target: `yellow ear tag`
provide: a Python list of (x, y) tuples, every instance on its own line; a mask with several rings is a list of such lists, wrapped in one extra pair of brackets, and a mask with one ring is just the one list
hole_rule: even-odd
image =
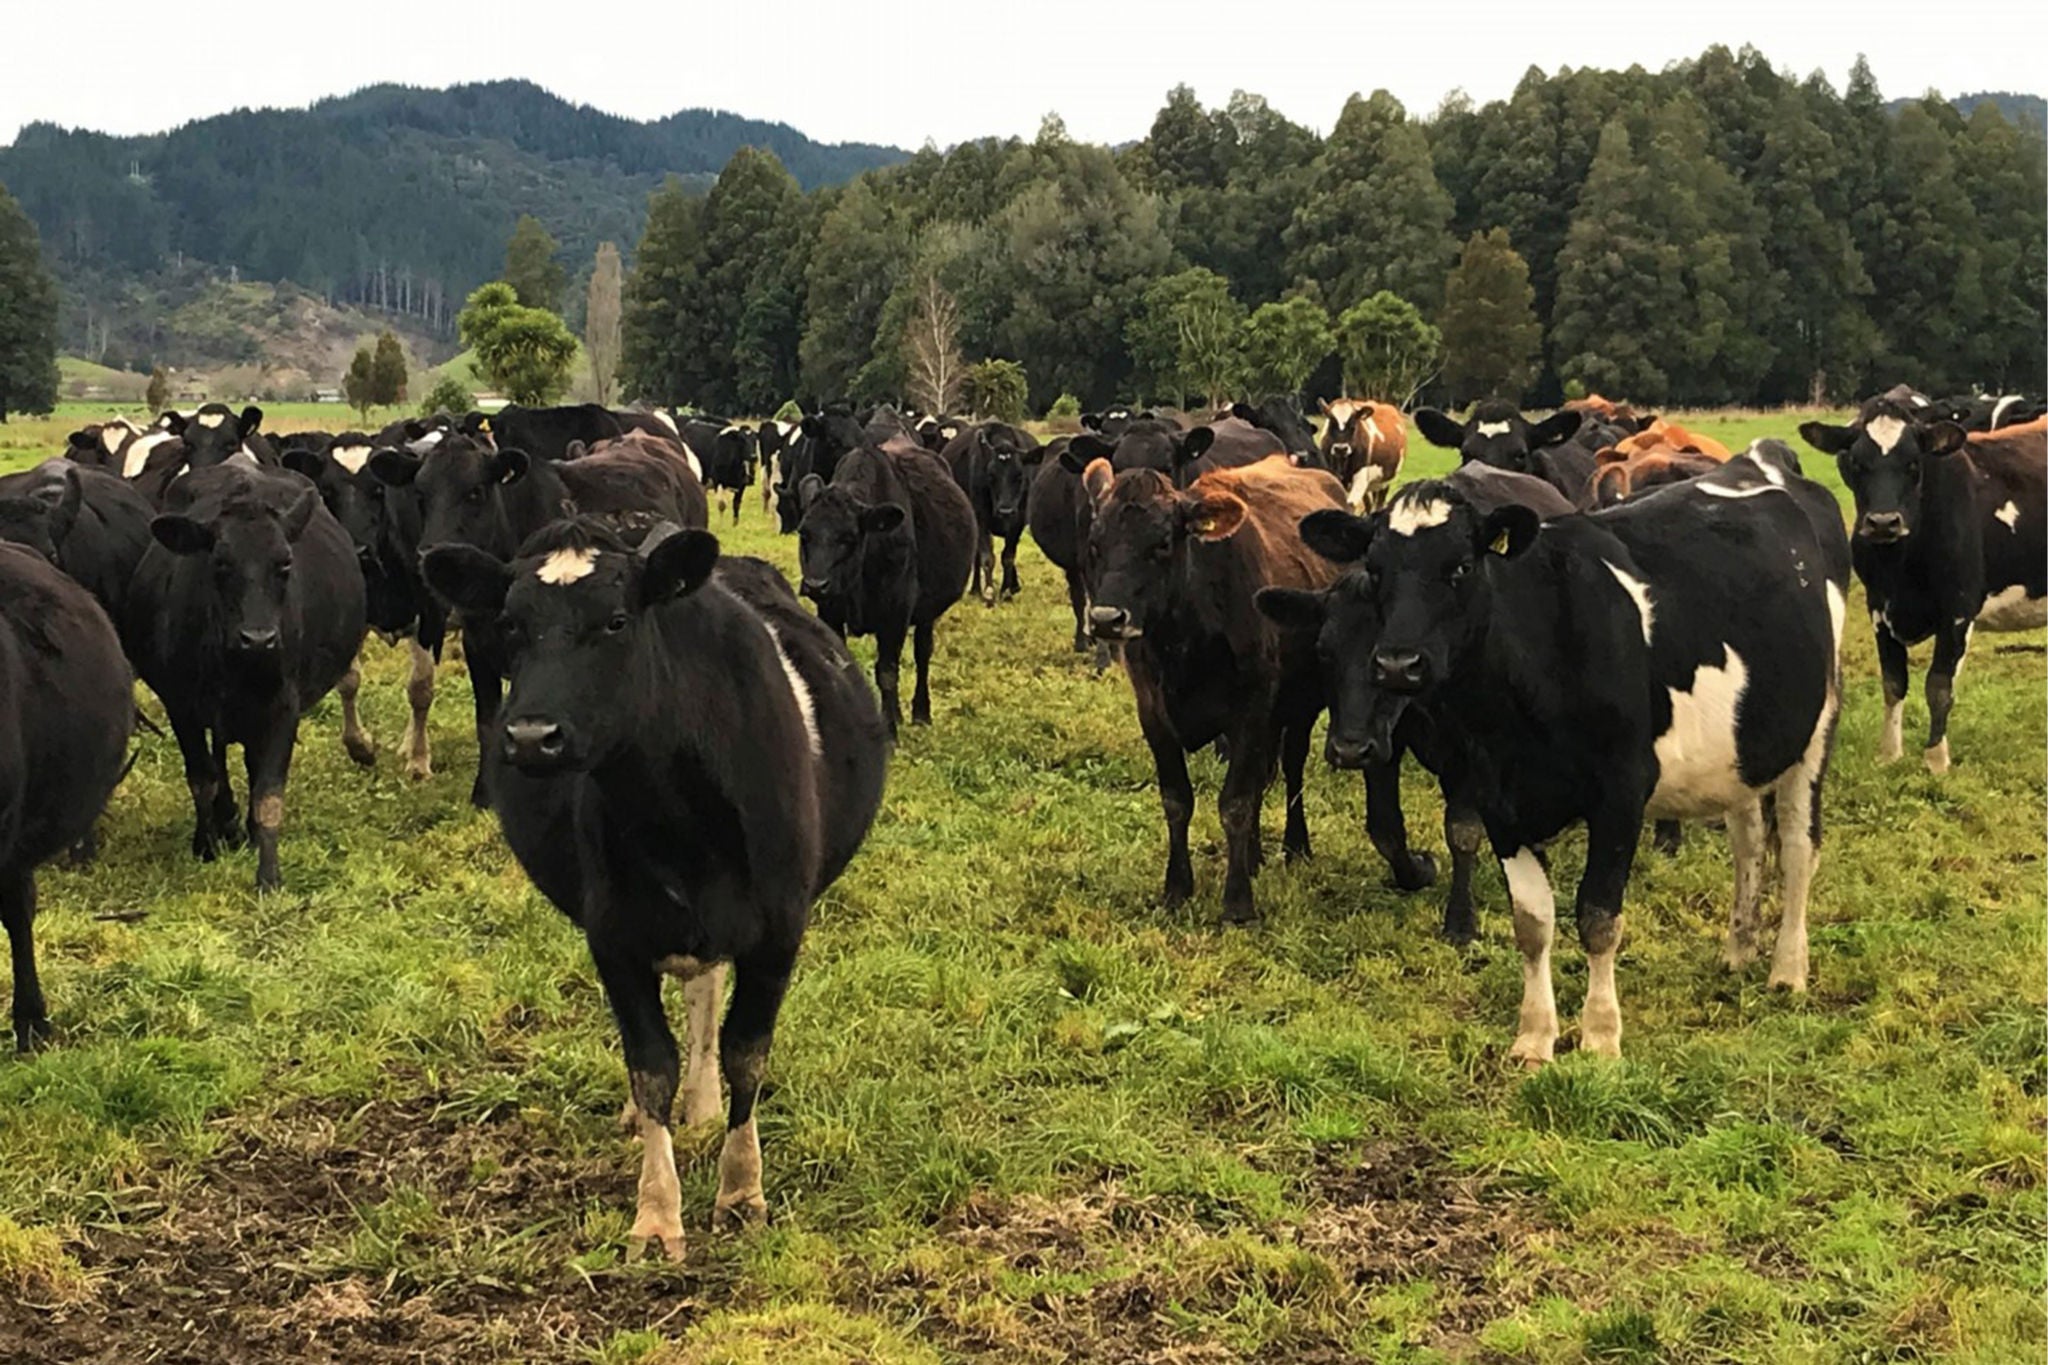
[(492, 429), (489, 420), (487, 418), (480, 420), (479, 431), (484, 434), (490, 434)]
[(1194, 519), (1191, 523), (1191, 528), (1198, 536), (1208, 536), (1216, 530), (1217, 522), (1213, 515), (1204, 514)]
[(1508, 552), (1510, 537), (1508, 530), (1504, 528), (1497, 533), (1489, 548), (1491, 553), (1498, 555), (1505, 556)]

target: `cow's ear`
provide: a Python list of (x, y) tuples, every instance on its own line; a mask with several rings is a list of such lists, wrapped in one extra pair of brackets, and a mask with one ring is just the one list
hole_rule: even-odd
[[(1083, 488), (1097, 505), (1104, 503), (1112, 491), (1115, 480), (1114, 470), (1107, 459), (1097, 458), (1086, 465), (1082, 473)], [(1068, 456), (1063, 456), (1063, 463)]]
[(526, 453), (516, 449), (507, 449), (497, 452), (489, 467), (489, 476), (500, 485), (513, 485), (527, 474), (530, 462)]
[(1952, 422), (1940, 421), (1921, 428), (1918, 434), (1922, 453), (1930, 457), (1944, 457), (1962, 449), (1967, 442), (1967, 435), (1962, 427)]
[(1083, 412), (1080, 417), (1081, 426), (1087, 431), (1100, 431), (1104, 419), (1100, 413), (1092, 412)]
[(440, 597), (461, 611), (488, 616), (501, 612), (513, 575), (511, 567), (479, 547), (459, 543), (432, 547), (422, 557), (422, 573), (429, 587)]
[(860, 529), (866, 533), (880, 534), (894, 530), (903, 523), (905, 516), (904, 507), (895, 503), (884, 503), (864, 507), (859, 514)]
[(293, 448), (286, 451), (281, 458), (283, 466), (317, 483), (322, 472), (321, 468), (327, 461), (325, 457), (301, 448)]
[(1243, 524), (1248, 512), (1246, 504), (1234, 494), (1220, 490), (1207, 489), (1188, 494), (1182, 501), (1183, 524), (1189, 533), (1204, 541), (1220, 541), (1234, 535)]
[(799, 507), (802, 512), (807, 512), (825, 487), (822, 477), (813, 473), (805, 476), (799, 483), (797, 489)]
[(48, 480), (35, 489), (32, 498), (47, 510), (50, 542), (54, 545), (61, 545), (75, 522), (82, 498), (81, 480), (72, 466), (60, 466), (58, 477)]
[(173, 553), (180, 555), (194, 555), (210, 552), (215, 543), (215, 535), (209, 527), (189, 517), (176, 514), (163, 514), (152, 519), (150, 532), (158, 542)]
[(645, 542), (640, 552), (643, 564), (640, 580), (641, 606), (648, 607), (694, 591), (708, 579), (720, 555), (720, 544), (716, 536), (705, 530), (679, 530), (663, 535), (650, 546)]
[(287, 541), (295, 541), (303, 534), (321, 500), (316, 489), (305, 488), (280, 515), (280, 522)]
[(1846, 453), (1854, 443), (1856, 432), (1853, 427), (1836, 425), (1814, 421), (1801, 423), (1799, 430), (1801, 437), (1811, 446), (1820, 452), (1839, 456)]
[(420, 469), (422, 462), (419, 458), (397, 450), (387, 448), (376, 451), (370, 458), (369, 465), (374, 477), (381, 483), (392, 486), (404, 486), (412, 484)]
[(572, 439), (565, 448), (563, 458), (567, 461), (572, 461), (583, 458), (588, 452), (588, 445), (580, 439)]
[(1116, 444), (1092, 433), (1083, 433), (1074, 437), (1061, 457), (1063, 465), (1074, 472), (1081, 472), (1094, 460), (1112, 458)]
[(826, 425), (822, 417), (814, 414), (803, 418), (800, 425), (803, 433), (814, 440), (821, 439), (826, 430)]
[(1456, 450), (1462, 445), (1466, 434), (1465, 426), (1441, 411), (1433, 408), (1425, 408), (1417, 411), (1413, 416), (1418, 430), (1425, 440), (1442, 449)]
[(1535, 542), (1541, 526), (1541, 518), (1533, 509), (1517, 504), (1509, 504), (1498, 508), (1486, 517), (1482, 524), (1479, 539), (1480, 549), (1512, 560), (1523, 553)]
[(1362, 558), (1371, 540), (1371, 523), (1341, 508), (1326, 508), (1309, 514), (1299, 522), (1298, 532), (1304, 544), (1320, 557), (1335, 563), (1350, 563)]
[(259, 432), (264, 415), (262, 409), (254, 405), (249, 405), (244, 408), (238, 419), (238, 436), (245, 440)]
[(157, 424), (159, 428), (174, 435), (182, 436), (188, 424), (186, 418), (181, 414), (173, 410), (166, 410), (159, 418)]
[(1326, 615), (1323, 593), (1284, 587), (1267, 587), (1259, 590), (1255, 597), (1255, 606), (1260, 613), (1276, 624), (1291, 630), (1312, 630), (1320, 628)]
[(1251, 406), (1240, 401), (1231, 404), (1228, 409), (1230, 415), (1249, 424), (1256, 425), (1256, 412)]
[(1319, 397), (1317, 400), (1319, 411), (1326, 416), (1331, 416), (1331, 405), (1327, 399)]
[(1561, 443), (1576, 433), (1584, 419), (1584, 414), (1576, 410), (1562, 410), (1529, 427), (1528, 444), (1530, 449), (1534, 450)]
[(1214, 445), (1215, 433), (1212, 427), (1201, 426), (1188, 431), (1175, 443), (1174, 462), (1176, 469), (1197, 459)]

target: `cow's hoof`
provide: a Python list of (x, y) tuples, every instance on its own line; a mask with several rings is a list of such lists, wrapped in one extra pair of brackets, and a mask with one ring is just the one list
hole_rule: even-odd
[(713, 1229), (718, 1232), (733, 1233), (765, 1225), (767, 1221), (768, 1209), (763, 1193), (756, 1190), (732, 1195), (720, 1195), (716, 1202), (713, 1215)]
[(1889, 766), (1897, 762), (1902, 757), (1902, 751), (1898, 749), (1879, 748), (1875, 761), (1878, 766)]
[(1554, 1060), (1555, 1036), (1546, 1034), (1519, 1034), (1509, 1052), (1509, 1060), (1519, 1062), (1529, 1069), (1536, 1069)]
[(1803, 968), (1797, 972), (1774, 969), (1768, 980), (1768, 985), (1772, 990), (1781, 991), (1802, 996), (1807, 990), (1806, 972)]
[(1655, 826), (1652, 843), (1655, 851), (1666, 856), (1675, 856), (1681, 849), (1683, 840), (1682, 827), (1675, 821), (1658, 821)]
[(408, 761), (407, 768), (408, 777), (412, 780), (418, 782), (423, 782), (431, 778), (433, 774), (430, 758), (419, 758)]
[(1722, 967), (1731, 972), (1742, 972), (1754, 963), (1758, 949), (1753, 939), (1743, 940), (1731, 935), (1724, 942), (1721, 957)]
[(15, 1019), (14, 1024), (16, 1050), (19, 1054), (27, 1054), (42, 1050), (53, 1039), (53, 1031), (47, 1018), (40, 1017), (31, 1019)]
[(685, 1260), (686, 1241), (680, 1225), (669, 1231), (643, 1231), (641, 1223), (636, 1223), (634, 1230), (627, 1240), (627, 1261), (658, 1258), (673, 1264), (679, 1264)]
[(1951, 763), (1948, 743), (1945, 737), (1939, 744), (1925, 749), (1923, 755), (1925, 764), (1929, 773), (1936, 776), (1945, 775), (1950, 769)]
[(1392, 869), (1397, 888), (1405, 892), (1415, 892), (1432, 886), (1437, 878), (1438, 866), (1433, 856), (1427, 853), (1419, 852), (1411, 854), (1405, 869), (1395, 864)]
[(349, 758), (358, 766), (366, 768), (374, 767), (376, 760), (376, 749), (373, 741), (363, 736), (344, 736), (344, 746)]

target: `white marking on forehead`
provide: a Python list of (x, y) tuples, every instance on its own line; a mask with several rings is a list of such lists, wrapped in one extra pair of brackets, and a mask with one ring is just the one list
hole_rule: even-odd
[(2016, 531), (2017, 522), (2019, 517), (2019, 509), (2014, 501), (2008, 500), (1994, 514), (1995, 519), (2005, 524), (2009, 530)]
[(215, 429), (223, 425), (226, 419), (226, 414), (215, 412), (201, 413), (193, 419), (197, 425), (209, 429)]
[(822, 756), (822, 741), (815, 713), (813, 697), (809, 686), (785, 650), (778, 632), (764, 619), (763, 624), (770, 637), (803, 722), (813, 754)]
[(121, 442), (129, 435), (134, 433), (138, 430), (123, 419), (103, 425), (98, 434), (100, 442), (107, 454), (111, 455), (117, 452)]
[(1477, 424), (1476, 431), (1478, 435), (1489, 437), (1504, 435), (1510, 431), (1512, 426), (1511, 422), (1485, 422)]
[(1890, 453), (1904, 433), (1906, 425), (1901, 419), (1886, 415), (1872, 418), (1865, 426), (1866, 433), (1882, 453)]
[(594, 572), (598, 556), (596, 549), (565, 549), (552, 551), (537, 568), (536, 575), (539, 581), (550, 585), (563, 586), (577, 582)]
[(133, 480), (142, 473), (149, 453), (159, 445), (178, 439), (167, 432), (159, 432), (137, 437), (129, 443), (123, 456), (122, 477)]
[(677, 434), (679, 429), (674, 417), (666, 411), (655, 409), (651, 415), (659, 421), (673, 434)]
[(371, 447), (367, 445), (334, 446), (329, 453), (333, 460), (352, 476), (359, 473), (373, 452)]
[(1651, 644), (1654, 610), (1648, 584), (1604, 559), (1601, 561), (1632, 600), (1639, 615), (1645, 645)]
[(1409, 498), (1396, 502), (1390, 510), (1388, 529), (1395, 534), (1410, 536), (1420, 530), (1445, 525), (1451, 514), (1451, 505), (1442, 500), (1434, 498)]

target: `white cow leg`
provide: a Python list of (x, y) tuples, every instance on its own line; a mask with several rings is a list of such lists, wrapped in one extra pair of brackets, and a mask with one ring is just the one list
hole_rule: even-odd
[(433, 654), (415, 639), (411, 643), (411, 671), (407, 691), (411, 717), (404, 743), (404, 756), (409, 776), (417, 781), (432, 776), (428, 719), (435, 693), (435, 662)]
[(1761, 803), (1753, 800), (1726, 812), (1727, 831), (1734, 864), (1734, 896), (1723, 954), (1724, 964), (1731, 970), (1742, 970), (1756, 958), (1760, 900), (1765, 846)]
[(1559, 1029), (1553, 988), (1550, 958), (1555, 926), (1555, 902), (1548, 876), (1533, 850), (1524, 848), (1502, 863), (1511, 898), (1515, 939), (1522, 953), (1524, 986), (1516, 1038), (1509, 1056), (1533, 1066), (1551, 1061)]
[(687, 1038), (682, 1100), (684, 1126), (688, 1128), (712, 1121), (722, 1113), (723, 1103), (719, 1057), (719, 1011), (724, 999), (728, 966), (721, 963), (686, 980), (683, 986), (686, 1014)]
[(1803, 993), (1807, 986), (1809, 966), (1806, 914), (1810, 890), (1820, 854), (1814, 835), (1814, 803), (1817, 799), (1818, 774), (1803, 768), (1779, 784), (1777, 806), (1782, 911), (1769, 981), (1770, 987)]

